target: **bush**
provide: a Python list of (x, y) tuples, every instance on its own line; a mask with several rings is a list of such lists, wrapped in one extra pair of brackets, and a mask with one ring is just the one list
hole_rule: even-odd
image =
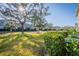
[(78, 32), (74, 29), (71, 30), (67, 32), (70, 34), (65, 38), (66, 49), (67, 51), (67, 55), (71, 55), (75, 56), (79, 55), (79, 47), (78, 49), (79, 41), (79, 32)]
[(72, 31), (64, 32), (52, 32), (44, 33), (43, 36), (45, 44), (45, 48), (49, 53), (49, 55), (54, 56), (59, 56), (57, 55), (61, 56), (65, 55), (63, 56), (78, 56), (79, 54), (79, 33), (74, 30), (70, 30)]
[(65, 43), (65, 39), (63, 38), (67, 37), (67, 33), (65, 32), (47, 32), (49, 33), (45, 33), (43, 36), (45, 43), (45, 47), (49, 53), (49, 55), (53, 56), (51, 55), (55, 56), (62, 55), (66, 55), (66, 52), (65, 45), (66, 47)]

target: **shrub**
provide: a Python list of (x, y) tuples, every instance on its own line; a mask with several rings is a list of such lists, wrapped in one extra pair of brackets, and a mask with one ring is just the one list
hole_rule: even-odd
[(61, 55), (66, 55), (65, 43), (64, 45), (65, 41), (64, 39), (67, 35), (67, 33), (65, 32), (47, 32), (49, 33), (45, 33), (43, 36), (45, 43), (45, 47), (51, 56), (52, 55), (56, 55), (54, 56), (58, 55), (56, 56)]
[(49, 55), (52, 55), (55, 56), (53, 55), (57, 56), (55, 55), (59, 56), (57, 55), (63, 56), (61, 55), (71, 56), (75, 56), (79, 55), (79, 32), (75, 31), (73, 28), (72, 30), (65, 32), (50, 32), (43, 34), (43, 36), (45, 44), (45, 48), (49, 53)]
[(79, 41), (79, 36), (78, 32), (74, 31), (71, 31), (71, 35), (70, 33), (65, 39), (66, 48), (67, 52), (67, 55), (71, 55), (75, 56), (79, 55), (79, 47), (78, 49)]

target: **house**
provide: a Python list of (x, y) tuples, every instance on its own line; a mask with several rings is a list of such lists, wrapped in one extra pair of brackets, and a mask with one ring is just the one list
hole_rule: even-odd
[(79, 3), (77, 6), (76, 17), (76, 22), (75, 27), (76, 25), (76, 30), (79, 31)]

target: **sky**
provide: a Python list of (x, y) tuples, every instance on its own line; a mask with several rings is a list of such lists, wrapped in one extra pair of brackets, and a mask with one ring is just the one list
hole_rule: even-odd
[(53, 24), (53, 26), (62, 26), (60, 27), (67, 26), (74, 26), (76, 22), (76, 12), (77, 4), (75, 3), (48, 3), (44, 5), (49, 6), (49, 11), (50, 15), (46, 16), (46, 19), (48, 22)]
[(65, 26), (69, 26), (67, 25), (72, 26), (74, 26), (76, 22), (76, 10), (77, 4), (73, 3), (50, 3), (45, 5), (49, 6), (49, 13), (52, 13), (50, 15), (46, 16), (46, 19), (48, 22), (53, 24), (53, 26), (62, 26), (60, 27)]

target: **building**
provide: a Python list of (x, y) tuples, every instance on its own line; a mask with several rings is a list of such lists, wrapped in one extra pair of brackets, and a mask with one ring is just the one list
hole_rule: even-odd
[(77, 19), (75, 26), (76, 26), (76, 30), (79, 31), (79, 3), (77, 6), (76, 15), (76, 19), (77, 17), (76, 21)]

